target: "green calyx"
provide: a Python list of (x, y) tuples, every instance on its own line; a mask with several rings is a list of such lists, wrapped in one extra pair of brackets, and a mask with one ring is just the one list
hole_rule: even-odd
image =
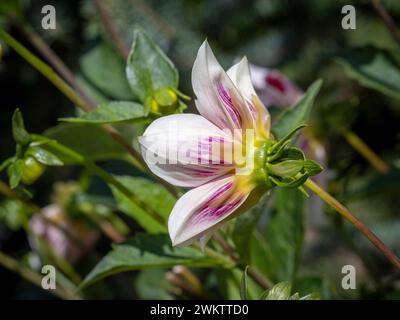
[(306, 159), (304, 152), (298, 148), (290, 146), (290, 142), (297, 132), (306, 125), (300, 125), (294, 129), (279, 141), (271, 141), (264, 145), (264, 151), (257, 151), (260, 156), (256, 161), (262, 161), (262, 171), (264, 175), (264, 180), (268, 187), (275, 186), (293, 188), (299, 188), (307, 179), (309, 177), (320, 173), (323, 169), (318, 163), (312, 160)]

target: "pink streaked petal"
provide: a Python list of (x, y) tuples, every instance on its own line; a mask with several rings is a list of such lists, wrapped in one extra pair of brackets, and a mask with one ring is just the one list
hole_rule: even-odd
[(177, 202), (169, 218), (168, 225), (170, 236), (173, 244), (178, 246), (187, 245), (195, 241), (203, 238), (211, 233), (230, 217), (234, 211), (242, 205), (248, 197), (248, 193), (244, 193), (239, 191), (236, 185), (234, 176), (228, 176), (211, 182), (191, 190), (184, 194)]
[(251, 128), (251, 118), (250, 113), (244, 99), (237, 88), (218, 62), (206, 40), (200, 48), (193, 66), (192, 75), (192, 81), (193, 89), (197, 97), (196, 104), (199, 113), (222, 129), (227, 128), (232, 129)]
[(269, 114), (267, 110), (258, 97), (252, 83), (252, 78), (250, 72), (249, 64), (245, 56), (241, 61), (233, 66), (228, 70), (228, 74), (236, 86), (236, 87), (240, 89), (240, 92), (245, 99), (247, 106), (253, 122), (253, 127), (258, 131), (257, 133), (267, 138), (269, 136), (270, 122), (270, 118)]
[(226, 155), (231, 155), (233, 147), (232, 138), (209, 121), (200, 115), (188, 114), (180, 114), (163, 117), (156, 120), (148, 127), (140, 139), (141, 151), (144, 159), (152, 172), (170, 183), (174, 185), (185, 187), (196, 187), (221, 176), (225, 174), (233, 169), (233, 163)]

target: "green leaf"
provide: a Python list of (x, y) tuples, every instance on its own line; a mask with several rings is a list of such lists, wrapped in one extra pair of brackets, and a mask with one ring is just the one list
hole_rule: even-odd
[(102, 43), (83, 56), (80, 62), (82, 74), (89, 80), (89, 82), (100, 90), (104, 94), (116, 100), (135, 100), (135, 96), (130, 89), (125, 72), (125, 63), (116, 51), (108, 45), (104, 43)]
[(280, 282), (270, 289), (266, 295), (265, 293), (261, 296), (266, 300), (287, 300), (290, 298), (291, 290), (292, 287), (290, 282)]
[[(156, 183), (154, 183), (144, 178), (127, 176), (116, 176), (115, 178), (130, 190), (137, 198), (142, 203), (152, 210), (158, 213), (166, 221), (175, 203), (175, 198), (162, 186)], [(111, 187), (119, 209), (126, 214), (134, 218), (138, 224), (142, 226), (147, 231), (151, 233), (164, 232), (166, 231), (166, 222), (162, 224), (147, 212), (137, 205), (136, 205), (123, 194), (114, 187), (110, 186)]]
[(18, 108), (14, 112), (12, 119), (12, 131), (15, 142), (22, 145), (28, 144), (30, 141), (30, 136), (28, 132), (26, 130), (24, 125), (24, 121), (22, 115), (22, 114)]
[(359, 82), (361, 85), (378, 91), (393, 98), (400, 99), (400, 53), (388, 51), (370, 46), (367, 47), (351, 49), (341, 55), (337, 58), (337, 62), (342, 65), (347, 75), (351, 78)]
[(126, 69), (127, 78), (131, 88), (135, 95), (143, 102), (145, 102), (146, 98), (152, 95), (155, 90), (167, 87), (177, 88), (179, 80), (178, 71), (170, 60), (162, 51), (145, 33), (141, 28), (135, 28), (134, 33), (132, 47), (128, 59)]
[(250, 243), (253, 239), (252, 235), (258, 221), (263, 211), (265, 204), (265, 200), (268, 196), (265, 196), (253, 207), (245, 213), (237, 217), (235, 221), (233, 235), (232, 233), (232, 238), (235, 245), (236, 250), (239, 255), (241, 261), (245, 263), (249, 263), (250, 253)]
[(11, 158), (8, 158), (1, 163), (0, 168), (0, 172), (1, 172), (7, 168), (11, 163), (15, 161), (15, 158), (13, 157), (9, 157)]
[(249, 266), (246, 266), (246, 267), (243, 273), (240, 286), (240, 296), (242, 300), (247, 300), (248, 298), (247, 291), (248, 293), (247, 275), (247, 273)]
[[(116, 142), (101, 128), (96, 125), (92, 125), (73, 123), (63, 123), (45, 131), (44, 135), (49, 138), (55, 140), (82, 155), (86, 158), (92, 161), (101, 161), (113, 159), (122, 159), (126, 157), (126, 150)], [(43, 146), (48, 150), (58, 156), (64, 164), (74, 164), (76, 161), (59, 154), (50, 148), (52, 146)]]
[(293, 280), (296, 274), (301, 258), (304, 233), (303, 210), (303, 206), (304, 196), (296, 189), (283, 189), (280, 188), (275, 190), (276, 202), (276, 210), (273, 214), (268, 223), (265, 237), (256, 232), (251, 243), (251, 251), (252, 264), (257, 267), (260, 271), (266, 274), (269, 279), (274, 282)]
[(26, 155), (30, 155), (34, 157), (37, 161), (45, 165), (50, 166), (61, 166), (64, 164), (63, 163), (57, 156), (41, 147), (37, 146), (38, 147), (29, 147), (26, 153)]
[(316, 96), (322, 84), (322, 80), (320, 79), (312, 84), (308, 89), (305, 94), (299, 102), (291, 108), (287, 109), (278, 116), (272, 127), (272, 131), (277, 139), (281, 139), (286, 135), (293, 129), (306, 122), (308, 117), (310, 113)]
[(148, 114), (148, 109), (142, 105), (137, 103), (126, 101), (113, 101), (111, 102), (103, 103), (99, 105), (93, 110), (89, 112), (83, 113), (80, 117), (74, 118), (60, 118), (61, 121), (77, 123), (98, 124), (113, 124), (118, 123), (131, 122), (134, 120), (141, 119), (145, 118)]
[(84, 287), (110, 275), (127, 271), (154, 268), (170, 268), (176, 265), (182, 265), (192, 267), (206, 267), (218, 265), (218, 261), (205, 256), (199, 251), (190, 247), (183, 247), (177, 248), (171, 246), (171, 241), (168, 235), (164, 234), (153, 235), (145, 234), (138, 234), (133, 238), (122, 244), (114, 244), (111, 251), (106, 255), (86, 277), (80, 287)]
[(332, 291), (331, 287), (328, 282), (324, 279), (319, 277), (311, 276), (304, 277), (300, 277), (296, 279), (293, 283), (293, 290), (304, 296), (299, 299), (305, 300), (310, 299), (314, 300), (319, 299), (332, 299)]
[(135, 284), (135, 288), (139, 299), (154, 300), (169, 300), (173, 299), (173, 295), (170, 293), (173, 289), (173, 285), (167, 280), (166, 275), (167, 270), (161, 269), (146, 269), (141, 271), (136, 279)]
[(27, 222), (29, 217), (33, 212), (31, 208), (23, 202), (19, 200), (15, 199), (8, 199), (1, 203), (0, 208), (0, 222), (5, 224), (9, 228), (14, 231), (21, 229)]
[(7, 173), (9, 178), (9, 183), (11, 188), (14, 189), (18, 186), (21, 181), (22, 177), (22, 173), (23, 161), (20, 159), (9, 165), (7, 169)]

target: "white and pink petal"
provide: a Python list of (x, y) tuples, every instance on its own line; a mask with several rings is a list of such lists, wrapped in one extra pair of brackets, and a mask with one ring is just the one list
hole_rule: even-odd
[(211, 182), (191, 190), (184, 194), (176, 203), (169, 218), (168, 225), (169, 233), (174, 246), (181, 246), (188, 245), (197, 240), (202, 240), (207, 239), (212, 232), (228, 219), (232, 217), (234, 212), (245, 202), (250, 193), (241, 191), (238, 187), (235, 181), (235, 176), (231, 175)]
[(194, 92), (197, 98), (196, 103), (197, 108), (200, 114), (215, 124), (220, 128), (241, 129), (251, 128), (251, 112), (240, 92), (218, 62), (206, 40), (200, 48), (193, 66), (192, 75), (192, 83)]
[(221, 176), (233, 170), (233, 141), (232, 136), (220, 129), (215, 125), (200, 115), (190, 114), (181, 114), (162, 117), (154, 121), (145, 131), (143, 135), (139, 140), (143, 157), (152, 172), (173, 185), (185, 187), (196, 187)]

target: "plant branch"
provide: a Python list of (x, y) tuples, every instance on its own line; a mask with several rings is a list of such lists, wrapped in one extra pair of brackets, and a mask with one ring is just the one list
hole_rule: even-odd
[(309, 179), (303, 184), (312, 191), (347, 220), (369, 240), (377, 249), (383, 253), (386, 257), (396, 268), (400, 269), (400, 260), (377, 236), (345, 207), (345, 206), (310, 179)]
[(94, 4), (97, 10), (106, 30), (109, 34), (111, 38), (118, 50), (121, 55), (124, 59), (127, 59), (129, 54), (129, 49), (114, 23), (112, 19), (111, 15), (102, 0), (94, 0)]
[(380, 0), (371, 0), (372, 5), (383, 21), (386, 26), (391, 33), (394, 39), (400, 44), (400, 32), (397, 27), (395, 22), (389, 13), (383, 5)]
[(353, 132), (344, 128), (339, 129), (339, 130), (348, 143), (368, 161), (378, 172), (382, 173), (386, 173), (389, 171), (389, 167), (382, 158), (373, 151), (360, 137)]
[(131, 201), (136, 205), (146, 210), (148, 214), (161, 224), (164, 225), (165, 221), (158, 213), (151, 209), (140, 201), (125, 185), (120, 182), (113, 176), (109, 173), (98, 166), (92, 161), (87, 159), (83, 156), (75, 151), (65, 146), (54, 140), (50, 140), (46, 138), (39, 135), (31, 134), (32, 138), (39, 140), (47, 141), (51, 146), (55, 150), (73, 159), (80, 164), (86, 167), (90, 171), (97, 175), (103, 180), (110, 185), (114, 187), (123, 194)]
[[(89, 111), (93, 109), (94, 106), (87, 102), (80, 96), (61, 78), (56, 74), (52, 68), (33, 54), (4, 30), (0, 28), (0, 37), (12, 48), (29, 63), (44, 76), (78, 107), (85, 111)], [(154, 175), (149, 169), (138, 151), (134, 149), (131, 145), (115, 128), (110, 125), (102, 125), (101, 127), (118, 143), (123, 146), (132, 157), (133, 159), (133, 164), (139, 169), (149, 174), (167, 189), (170, 193), (176, 197), (178, 196), (176, 189), (169, 184)]]
[[(8, 255), (7, 255), (0, 251), (0, 265), (9, 270), (18, 274), (26, 280), (43, 289), (42, 284), (42, 276), (39, 274), (26, 267), (21, 265), (17, 260)], [(53, 290), (45, 290), (50, 293), (62, 299), (70, 300), (71, 299), (80, 299), (80, 297), (68, 292), (62, 288), (58, 287)]]
[(175, 32), (174, 30), (163, 17), (144, 1), (142, 0), (130, 0), (131, 2), (139, 11), (156, 25), (157, 25), (159, 30), (165, 34), (169, 41), (172, 41), (175, 37)]

